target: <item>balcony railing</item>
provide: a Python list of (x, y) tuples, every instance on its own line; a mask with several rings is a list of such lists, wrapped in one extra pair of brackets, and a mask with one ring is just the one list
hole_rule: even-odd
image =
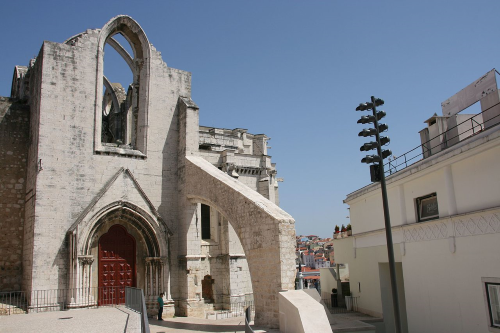
[[(492, 109), (500, 104), (499, 102), (484, 111), (471, 117), (452, 127), (448, 128), (445, 132), (440, 134), (421, 144), (407, 152), (391, 160), (384, 164), (384, 168), (386, 176), (402, 170), (423, 159), (433, 155), (433, 151), (437, 151), (439, 152), (470, 138), (485, 130), (485, 123), (487, 123), (487, 127), (490, 128), (499, 124), (500, 124), (500, 114), (492, 117), (484, 121), (482, 116), (495, 109)], [(458, 132), (460, 127), (466, 127), (469, 128), (459, 133)], [(481, 118), (480, 122), (477, 118)]]

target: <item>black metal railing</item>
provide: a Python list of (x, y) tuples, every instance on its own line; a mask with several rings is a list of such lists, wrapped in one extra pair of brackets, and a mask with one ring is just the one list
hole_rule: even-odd
[(147, 310), (145, 302), (144, 294), (142, 289), (130, 287), (125, 287), (125, 306), (130, 309), (140, 314), (141, 322), (141, 333), (149, 333), (150, 331), (149, 326), (149, 322), (147, 316)]
[(27, 307), (26, 296), (24, 292), (18, 291), (12, 292), (0, 292), (0, 315), (23, 314), (27, 313)]
[[(473, 118), (478, 118), (491, 110), (496, 106), (500, 105), (500, 103), (498, 103), (481, 112), (448, 129), (444, 132), (419, 145), (407, 152), (391, 160), (384, 164), (385, 174), (389, 175), (402, 170), (415, 163), (423, 159), (432, 155), (434, 150), (442, 151), (481, 132), (485, 130), (485, 123), (487, 123), (489, 129), (490, 128), (500, 124), (500, 114), (487, 119), (486, 122), (482, 117), (480, 122)], [(470, 125), (467, 129), (459, 133), (459, 126), (466, 125), (470, 122)]]
[(325, 296), (322, 300), (332, 314), (355, 312), (358, 310), (358, 298), (360, 297), (348, 296), (342, 297), (338, 296), (338, 298), (334, 297), (326, 298)]
[(255, 309), (253, 300), (248, 300), (246, 301), (238, 302), (234, 302), (230, 304), (228, 308), (225, 309), (215, 310), (210, 314), (214, 316), (214, 319), (224, 319), (236, 317), (243, 317), (246, 313), (246, 309), (250, 309), (252, 315), (255, 311)]
[(60, 311), (76, 308), (95, 308), (101, 306), (113, 306), (125, 304), (125, 287), (115, 287), (72, 288), (67, 289), (34, 290), (30, 292), (20, 291), (4, 292), (0, 292), (0, 315), (6, 315), (37, 312)]

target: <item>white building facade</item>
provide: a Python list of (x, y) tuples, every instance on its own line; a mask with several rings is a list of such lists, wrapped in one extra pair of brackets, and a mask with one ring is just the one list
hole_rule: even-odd
[[(499, 94), (495, 84), (494, 91), (475, 99), (481, 101), (483, 122), (474, 129), (465, 129), (469, 134), (463, 135), (465, 123), (458, 126), (458, 131), (462, 133), (460, 141), (449, 135), (455, 129), (451, 125), (462, 122), (457, 114), (464, 107), (457, 107), (458, 111), (454, 114), (446, 114), (448, 102), (455, 103), (461, 92), (443, 103), (443, 118), (427, 120), (428, 127), (443, 124), (437, 135), (425, 138), (421, 130), (423, 159), (386, 177), (395, 256), (398, 291), (404, 332), (500, 332), (498, 301), (499, 297), (500, 263), (497, 256), (500, 246), (500, 130)], [(336, 263), (347, 263), (349, 268), (351, 293), (358, 298), (359, 311), (372, 315), (384, 317), (386, 332), (394, 332), (394, 319), (392, 313), (392, 301), (381, 192), (379, 183), (373, 183), (348, 195), (345, 202), (349, 205), (353, 236), (334, 240)], [(439, 150), (430, 140), (438, 140)], [(427, 144), (433, 144), (429, 150)]]

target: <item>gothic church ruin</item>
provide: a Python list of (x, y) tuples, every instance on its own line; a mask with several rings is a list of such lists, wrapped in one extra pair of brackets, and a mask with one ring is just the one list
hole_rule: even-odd
[[(0, 290), (22, 290), (28, 293), (39, 290), (67, 290), (68, 306), (77, 308), (90, 301), (100, 304), (122, 302), (124, 285), (143, 288), (148, 305), (153, 309), (160, 292), (166, 292), (164, 313), (168, 315), (204, 317), (207, 311), (230, 308), (231, 304), (254, 298), (256, 313), (255, 324), (276, 327), (279, 321), (278, 291), (294, 289), (295, 269), (294, 264), (295, 233), (293, 217), (278, 207), (278, 192), (275, 167), (267, 153), (267, 136), (250, 134), (244, 129), (229, 130), (199, 126), (199, 108), (191, 99), (191, 73), (168, 67), (137, 22), (127, 16), (118, 16), (106, 23), (102, 29), (88, 30), (61, 43), (44, 41), (38, 56), (26, 66), (15, 67), (11, 98), (0, 98), (0, 228)], [(134, 81), (126, 87), (105, 78), (104, 45), (112, 47), (127, 63)], [(119, 42), (118, 35), (131, 45), (132, 54)]]

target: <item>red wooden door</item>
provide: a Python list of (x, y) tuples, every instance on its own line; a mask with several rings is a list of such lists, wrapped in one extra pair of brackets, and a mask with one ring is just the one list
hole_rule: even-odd
[(99, 240), (99, 268), (98, 272), (99, 282), (99, 305), (112, 304), (121, 304), (125, 303), (125, 286), (136, 287), (136, 272), (135, 265), (136, 247), (135, 240), (122, 225), (113, 225), (106, 234), (102, 235)]

